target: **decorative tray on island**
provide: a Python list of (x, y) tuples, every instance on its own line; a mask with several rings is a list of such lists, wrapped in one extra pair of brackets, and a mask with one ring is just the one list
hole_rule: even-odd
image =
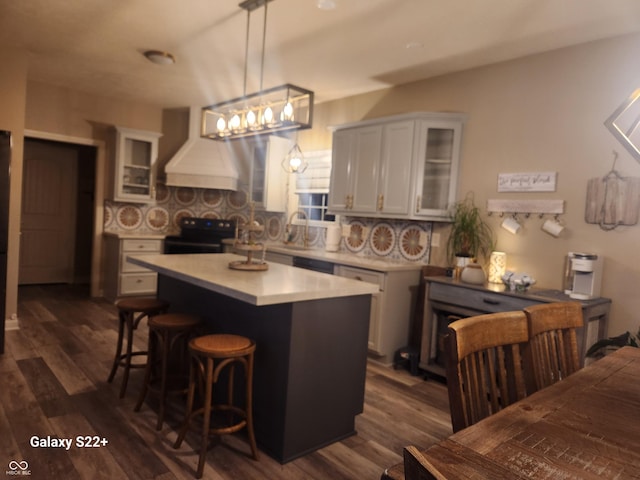
[[(264, 271), (268, 269), (268, 265), (265, 260), (266, 250), (266, 246), (255, 241), (255, 237), (256, 233), (264, 231), (264, 226), (255, 221), (254, 214), (254, 205), (252, 202), (250, 212), (250, 218), (248, 222), (236, 228), (236, 234), (234, 244), (234, 249), (238, 251), (242, 251), (246, 252), (247, 260), (230, 261), (229, 268), (237, 270), (252, 271)], [(258, 259), (254, 259), (254, 254), (261, 251), (261, 257)]]

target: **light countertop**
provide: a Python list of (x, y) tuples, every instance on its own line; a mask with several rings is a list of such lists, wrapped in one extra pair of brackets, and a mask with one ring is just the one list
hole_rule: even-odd
[(373, 270), (382, 272), (414, 270), (420, 270), (423, 265), (417, 262), (410, 262), (398, 261), (377, 257), (364, 257), (349, 253), (333, 252), (328, 252), (323, 249), (316, 248), (304, 249), (297, 247), (292, 247), (282, 244), (267, 244), (267, 251), (294, 256), (321, 260), (338, 264)]
[(233, 254), (175, 254), (173, 255), (131, 255), (126, 258), (130, 262), (150, 269), (159, 273), (257, 306), (378, 293), (378, 286), (373, 284), (270, 262), (268, 271), (251, 271), (233, 270), (228, 267), (229, 262), (246, 259), (245, 257)]

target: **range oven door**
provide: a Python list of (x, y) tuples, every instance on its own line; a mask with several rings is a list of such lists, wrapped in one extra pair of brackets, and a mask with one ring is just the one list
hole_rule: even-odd
[(164, 245), (164, 254), (180, 254), (203, 253), (223, 253), (223, 247), (221, 243), (209, 243), (189, 241), (177, 236), (173, 237), (170, 236), (165, 238)]

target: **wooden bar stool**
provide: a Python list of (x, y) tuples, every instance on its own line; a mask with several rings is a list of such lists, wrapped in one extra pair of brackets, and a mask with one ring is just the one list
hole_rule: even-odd
[[(130, 369), (133, 368), (144, 368), (147, 363), (132, 364), (132, 356), (148, 355), (146, 351), (133, 351), (133, 333), (143, 318), (147, 317), (149, 318), (167, 311), (170, 303), (154, 298), (135, 297), (122, 299), (115, 303), (118, 310), (119, 324), (118, 337), (116, 351), (112, 368), (107, 381), (111, 383), (119, 366), (123, 367), (123, 375), (119, 398), (124, 397), (126, 391)], [(126, 349), (123, 354), (123, 341), (126, 331), (127, 343)]]
[[(188, 378), (186, 369), (187, 361), (187, 341), (193, 336), (201, 322), (199, 317), (192, 315), (177, 313), (168, 313), (151, 317), (148, 321), (149, 331), (148, 355), (144, 383), (134, 411), (139, 411), (149, 390), (158, 395), (160, 400), (156, 429), (160, 430), (164, 421), (166, 400), (168, 394), (188, 393)], [(170, 367), (174, 367), (171, 373)]]
[[(243, 336), (223, 334), (216, 334), (195, 338), (188, 343), (192, 361), (191, 364), (186, 416), (175, 444), (174, 448), (179, 448), (189, 428), (191, 422), (197, 415), (203, 415), (202, 437), (196, 478), (202, 478), (209, 435), (222, 435), (237, 432), (246, 426), (253, 459), (258, 460), (258, 454), (253, 427), (252, 408), (252, 383), (255, 342)], [(234, 404), (234, 378), (236, 363), (244, 368), (245, 391), (244, 407)], [(214, 401), (214, 387), (220, 379), (223, 371), (228, 374), (226, 402), (215, 403), (220, 396), (216, 394), (216, 401)], [(195, 411), (193, 408), (196, 384), (202, 385), (204, 381), (204, 405)], [(226, 413), (226, 415), (216, 415), (213, 419), (214, 413)]]

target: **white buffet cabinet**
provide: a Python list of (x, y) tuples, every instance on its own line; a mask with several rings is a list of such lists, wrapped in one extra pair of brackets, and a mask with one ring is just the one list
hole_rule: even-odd
[(421, 264), (380, 260), (340, 253), (327, 252), (323, 250), (294, 250), (278, 245), (268, 246), (266, 261), (292, 265), (292, 257), (305, 257), (335, 264), (332, 274), (377, 285), (379, 291), (372, 295), (370, 316), (369, 339), (368, 345), (370, 357), (386, 365), (393, 364), (395, 352), (401, 348), (407, 346), (417, 290), (420, 280)]

